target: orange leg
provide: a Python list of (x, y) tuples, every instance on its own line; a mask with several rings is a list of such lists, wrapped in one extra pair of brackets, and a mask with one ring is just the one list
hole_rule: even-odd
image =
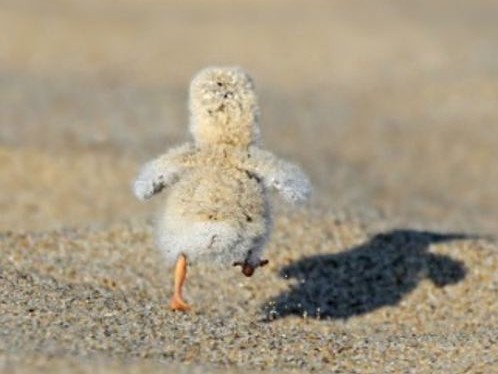
[(174, 293), (170, 301), (170, 306), (171, 310), (178, 311), (186, 311), (190, 310), (190, 306), (185, 303), (182, 296), (182, 288), (184, 284), (186, 278), (187, 268), (187, 259), (185, 255), (181, 254), (178, 258), (176, 263), (174, 277)]

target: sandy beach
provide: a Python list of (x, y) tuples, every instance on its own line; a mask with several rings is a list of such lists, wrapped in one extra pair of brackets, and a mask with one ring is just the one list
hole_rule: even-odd
[[(484, 0), (472, 2), (316, 1), (167, 1), (96, 0), (20, 1), (0, 1), (0, 310), (0, 373), (54, 373), (297, 373), (320, 372), (355, 373), (490, 373), (498, 371), (498, 54), (498, 4)], [(312, 201), (294, 209), (275, 196), (275, 228), (266, 252), (270, 264), (247, 279), (236, 269), (199, 264), (190, 269), (185, 296), (194, 308), (188, 315), (167, 310), (173, 277), (154, 245), (152, 233), (155, 214), (164, 196), (142, 204), (132, 196), (130, 185), (140, 164), (188, 138), (187, 88), (193, 73), (211, 64), (241, 65), (253, 75), (260, 98), (264, 147), (301, 165), (315, 185)]]

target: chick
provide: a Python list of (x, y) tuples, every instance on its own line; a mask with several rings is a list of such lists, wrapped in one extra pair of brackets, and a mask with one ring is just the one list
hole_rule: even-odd
[(157, 245), (169, 263), (175, 263), (174, 290), (170, 303), (171, 310), (186, 311), (190, 309), (181, 294), (186, 275), (188, 262), (199, 261), (212, 261), (241, 267), (244, 275), (251, 276), (258, 267), (266, 265), (268, 261), (260, 257), (271, 230), (271, 219), (268, 190), (275, 189), (287, 200), (293, 202), (307, 200), (312, 189), (306, 175), (295, 165), (276, 158), (273, 154), (260, 148), (259, 111), (253, 82), (250, 76), (238, 67), (209, 67), (198, 73), (190, 84), (190, 131), (194, 141), (172, 149), (163, 155), (145, 164), (134, 183), (134, 194), (141, 200), (147, 199), (167, 188), (169, 192), (159, 216), (156, 229)]

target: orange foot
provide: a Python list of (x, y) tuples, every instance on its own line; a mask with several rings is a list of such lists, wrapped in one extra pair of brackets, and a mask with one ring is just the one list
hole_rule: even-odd
[(245, 276), (250, 277), (252, 276), (254, 272), (257, 267), (262, 267), (268, 264), (270, 262), (266, 259), (264, 260), (260, 260), (259, 263), (254, 266), (246, 262), (247, 261), (241, 262), (235, 262), (234, 261), (233, 266), (241, 266), (242, 270), (242, 272)]
[(187, 304), (186, 304), (184, 300), (179, 296), (175, 295), (171, 298), (170, 303), (170, 309), (174, 311), (178, 311), (185, 312), (189, 311), (192, 308)]

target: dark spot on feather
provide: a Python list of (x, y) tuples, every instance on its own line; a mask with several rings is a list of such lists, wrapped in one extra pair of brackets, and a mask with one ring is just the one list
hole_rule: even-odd
[(208, 246), (208, 248), (211, 248), (215, 241), (217, 237), (217, 235), (213, 235), (210, 242)]
[(246, 175), (251, 179), (255, 179), (259, 184), (261, 181), (261, 179), (255, 174), (247, 170), (245, 170)]

